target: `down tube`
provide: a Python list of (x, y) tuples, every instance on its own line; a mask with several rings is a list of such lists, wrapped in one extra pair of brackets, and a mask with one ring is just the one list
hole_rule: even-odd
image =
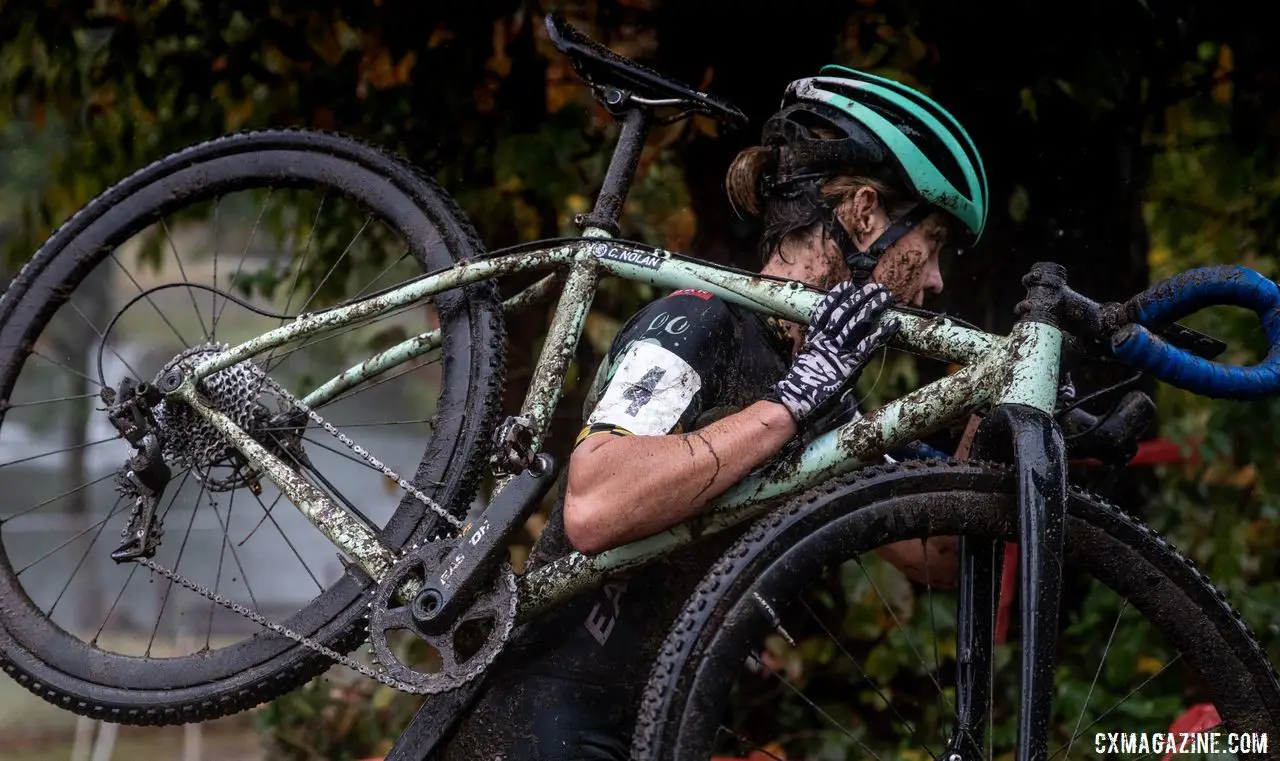
[(756, 471), (714, 501), (708, 512), (653, 536), (590, 557), (575, 552), (522, 576), (517, 615), (521, 623), (563, 603), (569, 598), (593, 588), (616, 575), (646, 565), (660, 557), (700, 539), (754, 518), (777, 504), (777, 500), (859, 467), (876, 453), (919, 437), (936, 427), (984, 404), (989, 398), (982, 381), (989, 363), (978, 362), (906, 395), (854, 421), (819, 437), (801, 452), (797, 461), (774, 463)]

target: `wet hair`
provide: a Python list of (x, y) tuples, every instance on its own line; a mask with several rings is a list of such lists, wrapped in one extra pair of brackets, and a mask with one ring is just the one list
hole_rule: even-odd
[(906, 212), (914, 202), (902, 184), (884, 168), (852, 167), (823, 181), (816, 191), (823, 206), (815, 204), (811, 193), (769, 193), (766, 188), (778, 175), (780, 160), (787, 149), (754, 145), (740, 152), (731, 163), (726, 176), (726, 189), (730, 202), (738, 214), (758, 221), (761, 226), (758, 247), (762, 265), (785, 243), (800, 242), (821, 231), (827, 232), (823, 223), (827, 208), (835, 207), (852, 197), (863, 187), (872, 187), (891, 218), (895, 218)]

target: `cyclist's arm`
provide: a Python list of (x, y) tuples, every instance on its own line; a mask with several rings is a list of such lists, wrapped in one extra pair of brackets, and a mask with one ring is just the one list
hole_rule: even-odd
[(796, 423), (783, 405), (763, 400), (691, 433), (652, 436), (593, 436), (583, 441), (570, 458), (564, 513), (565, 532), (576, 549), (589, 555), (660, 532), (696, 514), (704, 505), (777, 452), (796, 433)]

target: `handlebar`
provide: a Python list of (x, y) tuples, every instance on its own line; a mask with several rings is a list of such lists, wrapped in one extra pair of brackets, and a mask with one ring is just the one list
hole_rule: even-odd
[[(1280, 394), (1280, 286), (1256, 272), (1238, 265), (1220, 265), (1189, 270), (1154, 286), (1132, 298), (1122, 306), (1121, 317), (1126, 323), (1110, 334), (1110, 350), (1116, 358), (1173, 386), (1209, 397), (1249, 400)], [(1270, 349), (1265, 359), (1253, 366), (1241, 367), (1208, 360), (1177, 347), (1154, 332), (1201, 309), (1217, 305), (1232, 305), (1251, 309), (1258, 315), (1270, 344)]]

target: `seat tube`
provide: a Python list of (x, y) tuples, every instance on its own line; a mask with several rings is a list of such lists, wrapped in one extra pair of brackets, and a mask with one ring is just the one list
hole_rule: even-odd
[(599, 282), (599, 268), (585, 246), (580, 249), (564, 283), (563, 290), (530, 383), (527, 395), (522, 407), (522, 414), (531, 420), (533, 429), (532, 450), (537, 452), (545, 439), (552, 415), (559, 401), (567, 371), (575, 355), (578, 343)]

